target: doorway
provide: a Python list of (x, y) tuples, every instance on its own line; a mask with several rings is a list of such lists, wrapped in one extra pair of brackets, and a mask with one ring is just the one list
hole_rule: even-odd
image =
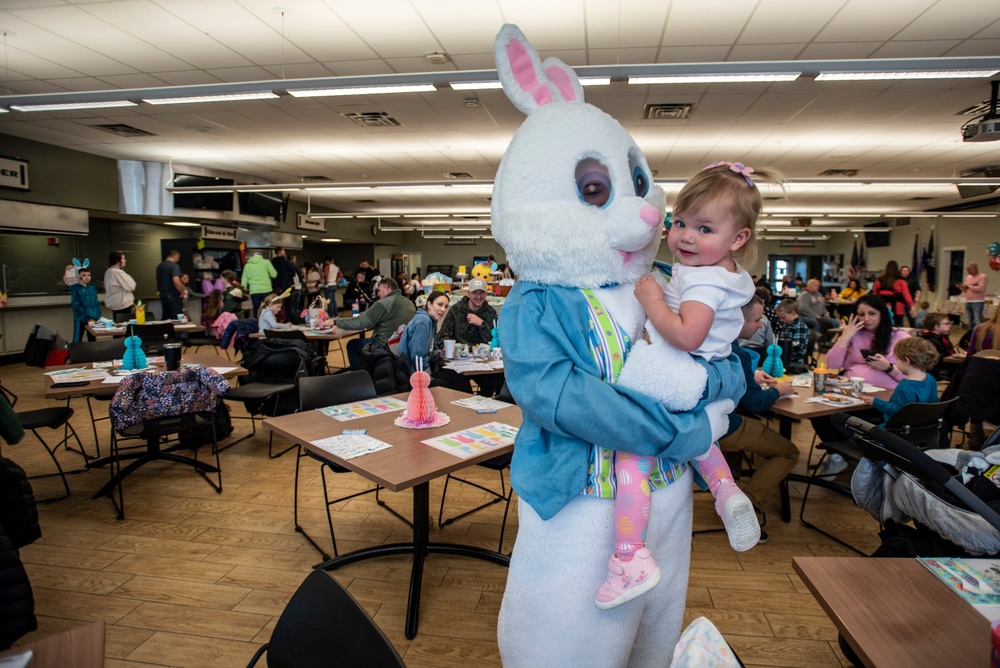
[[(962, 248), (943, 248), (942, 251), (944, 255), (947, 280), (946, 287), (946, 293), (948, 297), (960, 295), (962, 291), (956, 286), (964, 281), (966, 261), (965, 260), (966, 250), (963, 246)], [(939, 295), (941, 293), (939, 285)]]

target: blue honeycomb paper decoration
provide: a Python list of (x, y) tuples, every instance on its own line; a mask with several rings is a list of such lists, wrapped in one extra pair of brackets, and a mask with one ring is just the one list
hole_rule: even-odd
[(761, 370), (775, 378), (779, 378), (784, 375), (784, 368), (782, 360), (782, 348), (776, 343), (768, 346), (766, 350), (767, 355)]
[(121, 368), (125, 370), (145, 369), (147, 365), (147, 359), (145, 353), (142, 348), (142, 341), (140, 337), (134, 335), (125, 338), (124, 342), (126, 349), (123, 358), (123, 363)]

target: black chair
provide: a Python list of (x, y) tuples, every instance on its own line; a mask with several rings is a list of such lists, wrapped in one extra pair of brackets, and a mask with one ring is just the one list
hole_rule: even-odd
[[(328, 376), (303, 377), (299, 381), (299, 391), (300, 411), (310, 410), (375, 398), (377, 394), (371, 376), (363, 370)], [(380, 486), (338, 498), (330, 501), (326, 475), (327, 468), (334, 473), (351, 473), (349, 469), (319, 458), (299, 446), (295, 475), (293, 509), (294, 527), (320, 552), (324, 559), (331, 558), (300, 525), (298, 519), (299, 464), (302, 456), (308, 456), (319, 462), (324, 496), (324, 501), (334, 556), (338, 555), (330, 507), (337, 503), (375, 492), (376, 503), (412, 528), (412, 522), (390, 507), (379, 498)]]
[[(101, 362), (122, 359), (126, 350), (123, 338), (112, 338), (89, 342), (70, 343), (68, 346), (70, 364)], [(97, 422), (110, 420), (108, 416), (98, 418), (94, 416), (93, 401), (109, 402), (114, 396), (115, 386), (109, 385), (100, 392), (93, 392), (85, 396), (95, 442), (96, 458), (100, 458), (100, 443), (97, 431)], [(67, 406), (70, 406), (71, 398), (67, 398)], [(86, 453), (82, 453), (86, 458), (91, 457)]]
[[(936, 403), (913, 403), (906, 405), (890, 418), (885, 427), (884, 431), (901, 438), (922, 451), (938, 447), (944, 415), (957, 399), (953, 399)], [(815, 486), (830, 490), (853, 499), (853, 495), (849, 486), (838, 483), (834, 480), (824, 480), (820, 475), (823, 464), (828, 456), (833, 453), (839, 454), (848, 461), (857, 463), (863, 455), (854, 440), (846, 440), (818, 444), (816, 448), (824, 451), (811, 477), (806, 479), (806, 488), (803, 495), (799, 518), (802, 524), (863, 555), (861, 550), (820, 528), (805, 519), (805, 510), (811, 488)]]
[(269, 642), (259, 649), (248, 664), (248, 668), (253, 668), (266, 651), (268, 668), (354, 668), (358, 666), (369, 668), (405, 668), (405, 664), (393, 645), (360, 604), (329, 572), (316, 570), (308, 575), (292, 597), (280, 616), (271, 635)]
[[(78, 436), (69, 421), (75, 412), (71, 408), (60, 406), (21, 412), (14, 412), (14, 416), (19, 420), (23, 429), (30, 431), (41, 444), (52, 459), (57, 469), (57, 473), (32, 475), (28, 479), (39, 479), (58, 475), (61, 479), (65, 490), (65, 494), (44, 499), (38, 500), (38, 503), (46, 503), (66, 498), (71, 495), (65, 472), (55, 455), (56, 449), (61, 445), (65, 445), (70, 437), (74, 438), (82, 451), (83, 447)], [(51, 448), (37, 431), (43, 427), (54, 430), (62, 428), (64, 432), (64, 439)], [(8, 398), (8, 391), (4, 388), (0, 388), (0, 401), (7, 403), (12, 405)], [(79, 473), (87, 469), (81, 469), (67, 473)], [(0, 447), (0, 457), (4, 456)]]
[(127, 334), (137, 336), (141, 339), (143, 351), (148, 355), (158, 355), (163, 354), (163, 345), (167, 343), (177, 343), (178, 339), (173, 323), (154, 323), (156, 324), (128, 325)]
[[(255, 435), (257, 420), (276, 413), (278, 404), (283, 395), (296, 391), (297, 385), (296, 377), (300, 363), (300, 356), (293, 350), (281, 350), (262, 358), (257, 366), (258, 375), (267, 379), (267, 382), (246, 382), (244, 376), (237, 379), (240, 384), (231, 388), (225, 396), (226, 400), (243, 402), (246, 409), (250, 414), (249, 418), (235, 415), (233, 419), (250, 419), (252, 428), (252, 432), (221, 448), (225, 450)], [(275, 454), (273, 450), (273, 432), (270, 432), (268, 442), (268, 456), (273, 459), (279, 457), (297, 446), (292, 445)], [(268, 405), (272, 406), (269, 413), (266, 409)]]
[[(505, 478), (504, 471), (509, 468), (512, 458), (512, 453), (508, 453), (483, 462), (476, 465), (499, 473), (501, 487), (499, 492), (453, 474), (448, 474), (446, 477), (439, 510), (438, 527), (442, 528), (469, 515), (501, 502), (506, 502), (500, 532), (498, 552), (503, 552), (503, 542), (510, 504), (514, 494), (512, 488), (508, 487)], [(453, 480), (477, 488), (489, 494), (492, 498), (480, 505), (448, 519), (443, 519), (443, 512), (449, 484)], [(516, 403), (505, 382), (497, 396), (498, 400), (513, 404)]]
[[(124, 519), (123, 480), (147, 462), (163, 460), (192, 466), (218, 494), (222, 491), (221, 469), (214, 411), (224, 410), (221, 400), (222, 389), (206, 369), (165, 371), (160, 378), (154, 379), (152, 375), (134, 374), (129, 379), (139, 378), (139, 383), (132, 388), (125, 388), (125, 381), (120, 385), (111, 406), (112, 432), (110, 452), (109, 480), (92, 498), (107, 496), (111, 499), (117, 513), (117, 519)], [(202, 435), (207, 433), (211, 435), (212, 452), (215, 460), (214, 466), (197, 459)], [(183, 388), (183, 394), (171, 395), (180, 399), (175, 402), (154, 403), (156, 393), (165, 392), (167, 387)], [(145, 440), (145, 448), (131, 448), (124, 453), (120, 444), (122, 440)], [(157, 380), (174, 373), (173, 385), (157, 385)], [(178, 450), (193, 450), (193, 457), (176, 454)], [(122, 469), (121, 460), (134, 460)], [(209, 479), (210, 472), (216, 474), (216, 481)], [(152, 402), (155, 407), (147, 413), (147, 408)], [(133, 412), (138, 409), (142, 411), (138, 416)], [(117, 502), (114, 492), (117, 487)]]
[(327, 342), (322, 340), (310, 341), (302, 330), (294, 329), (269, 329), (264, 331), (265, 339), (292, 340), (300, 341), (308, 344), (315, 350), (322, 360), (323, 370), (324, 373), (329, 373), (330, 370), (327, 358), (328, 349)]

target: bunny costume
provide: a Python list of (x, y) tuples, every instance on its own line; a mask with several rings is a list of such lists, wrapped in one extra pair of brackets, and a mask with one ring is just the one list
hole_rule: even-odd
[[(641, 341), (645, 315), (633, 294), (633, 283), (649, 272), (660, 243), (665, 200), (636, 144), (615, 119), (583, 101), (583, 91), (573, 70), (556, 59), (541, 60), (517, 27), (506, 25), (494, 43), (497, 67), (506, 95), (527, 117), (509, 146), (497, 173), (492, 204), (493, 233), (520, 278), (507, 298), (498, 322), (507, 383), (523, 412), (511, 469), (511, 482), (519, 497), (519, 529), (498, 624), (499, 648), (506, 668), (550, 666), (663, 666), (679, 638), (686, 594), (692, 518), (691, 479), (685, 463), (726, 432), (732, 401), (717, 401), (700, 410), (699, 397), (719, 395), (725, 383), (718, 370), (681, 352), (665, 362), (662, 354), (649, 355), (657, 370), (666, 364), (668, 376), (646, 367), (654, 381), (673, 376), (698, 405), (699, 410), (672, 414), (658, 399), (614, 382), (619, 370), (632, 368), (637, 348), (651, 348)], [(614, 450), (658, 458), (650, 479), (654, 491), (647, 544), (660, 560), (664, 581), (646, 596), (606, 612), (595, 607), (593, 593), (606, 576), (608, 551), (614, 540)]]

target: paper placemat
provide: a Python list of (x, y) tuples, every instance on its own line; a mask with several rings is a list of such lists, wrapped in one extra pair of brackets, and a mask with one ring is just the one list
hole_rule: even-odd
[(406, 406), (406, 402), (390, 397), (385, 397), (316, 409), (324, 414), (338, 421), (348, 421), (385, 413), (403, 410)]
[(369, 436), (361, 434), (343, 434), (314, 441), (311, 443), (323, 450), (343, 459), (349, 459), (392, 447), (392, 445)]
[(423, 443), (463, 459), (467, 459), (489, 450), (512, 444), (519, 428), (497, 422), (491, 422), (483, 425), (462, 430), (438, 437), (422, 441)]
[(512, 406), (512, 404), (494, 399), (477, 395), (453, 401), (453, 404), (475, 410), (499, 410)]

